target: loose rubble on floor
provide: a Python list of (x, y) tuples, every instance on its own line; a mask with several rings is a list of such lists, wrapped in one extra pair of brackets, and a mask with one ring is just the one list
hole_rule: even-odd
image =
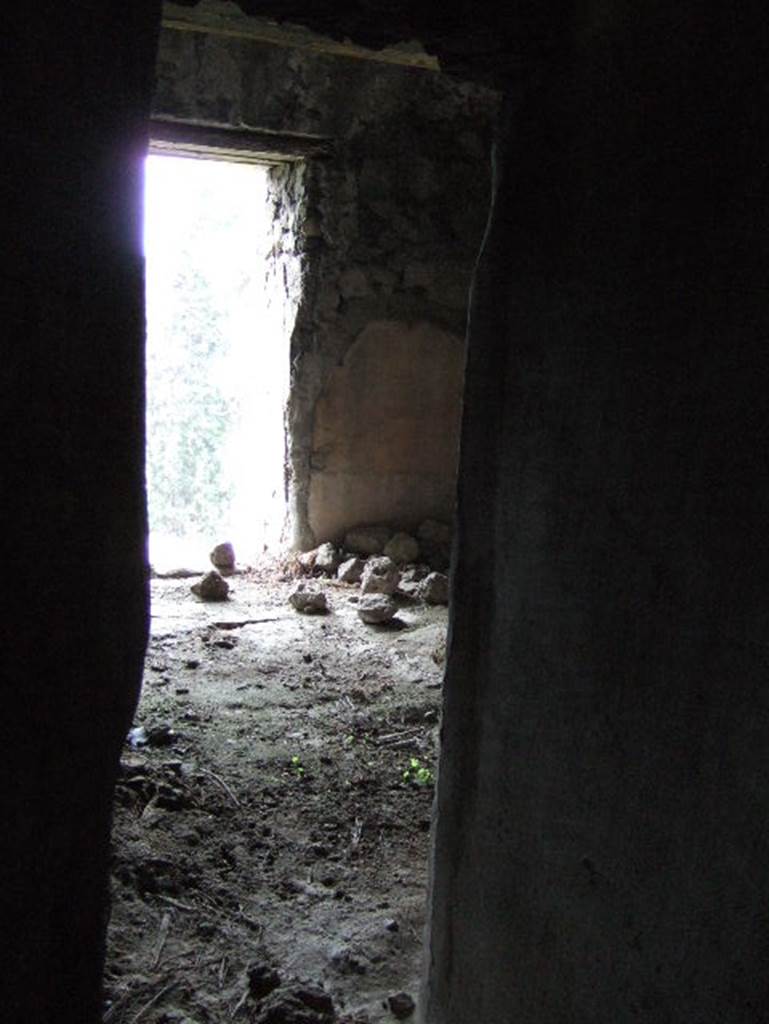
[[(427, 850), (435, 773), (447, 610), (419, 590), (435, 571), (445, 578), (449, 538), (410, 537), (419, 545), (418, 561), (397, 563), (396, 530), (366, 527), (312, 553), (246, 570), (221, 558), (216, 572), (229, 589), (222, 601), (191, 592), (189, 571), (152, 579), (152, 629), (141, 702), (125, 747), (116, 797), (112, 875), (113, 901), (106, 975), (105, 1024), (238, 1024), (373, 1024), (414, 1019), (425, 917)], [(326, 610), (298, 611), (296, 594), (324, 596)], [(363, 590), (366, 575), (386, 589)], [(414, 549), (398, 538), (399, 553), (411, 555)]]
[(229, 585), (220, 573), (215, 570), (211, 570), (200, 581), (190, 587), (192, 593), (203, 600), (210, 601), (222, 601), (226, 600), (229, 592)]
[[(398, 611), (397, 597), (406, 600), (420, 599), (430, 605), (447, 605), (449, 598), (449, 581), (445, 572), (435, 571), (435, 567), (446, 568), (449, 560), (450, 530), (444, 524), (428, 520), (417, 530), (420, 540), (402, 531), (394, 532), (385, 526), (367, 525), (357, 527), (347, 533), (341, 546), (326, 542), (314, 549), (296, 556), (295, 567), (297, 572), (317, 579), (334, 578), (341, 583), (360, 584), (360, 595), (352, 594), (347, 599), (356, 604), (358, 615), (362, 622), (370, 625), (392, 623)], [(321, 587), (299, 582), (288, 598), (295, 610), (302, 612), (324, 612), (328, 610), (326, 595)], [(431, 564), (417, 559), (429, 557)]]

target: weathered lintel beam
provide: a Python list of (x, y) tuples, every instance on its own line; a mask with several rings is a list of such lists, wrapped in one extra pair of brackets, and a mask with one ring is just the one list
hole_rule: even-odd
[(274, 133), (261, 130), (237, 129), (167, 120), (153, 119), (150, 123), (150, 152), (189, 157), (225, 159), (234, 162), (265, 163), (288, 162), (331, 155), (333, 148), (330, 140), (320, 137)]
[(438, 71), (440, 67), (438, 59), (425, 53), (419, 44), (415, 43), (374, 50), (346, 41), (340, 42), (292, 24), (279, 24), (265, 19), (246, 17), (232, 4), (209, 4), (192, 9), (170, 2), (163, 4), (163, 26), (168, 29), (242, 38), (284, 47), (299, 49), (320, 55), (337, 56)]

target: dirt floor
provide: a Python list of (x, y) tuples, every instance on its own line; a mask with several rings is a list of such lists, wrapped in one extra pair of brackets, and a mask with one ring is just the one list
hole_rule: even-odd
[(152, 583), (152, 635), (133, 745), (126, 744), (117, 794), (113, 847), (113, 900), (106, 979), (105, 1024), (205, 1024), (231, 1021), (312, 1024), (316, 1022), (382, 1022), (408, 1018), (420, 974), (426, 894), (426, 864), (437, 740), (447, 610), (405, 600), (389, 626), (364, 626), (350, 601), (358, 588), (335, 582), (325, 583), (332, 611), (326, 616), (299, 615), (286, 602), (293, 580), (273, 566), (232, 577), (229, 601), (205, 604), (190, 594), (191, 579), (155, 579)]

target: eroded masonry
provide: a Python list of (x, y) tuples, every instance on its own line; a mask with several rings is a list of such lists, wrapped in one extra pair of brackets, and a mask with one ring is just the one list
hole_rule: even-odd
[[(230, 129), (229, 140), (246, 140), (252, 151), (271, 162), (272, 231), (264, 275), (273, 303), (282, 307), (289, 373), (286, 419), (287, 542), (308, 549), (324, 541), (340, 542), (351, 527), (379, 522), (412, 532), (425, 520), (452, 520), (464, 362), (464, 340), (470, 280), (488, 213), (490, 183), (489, 148), (498, 95), (479, 86), (451, 80), (431, 70), (300, 51), (241, 38), (164, 28), (161, 38), (153, 113), (156, 135), (167, 135), (171, 121), (177, 139), (194, 139), (201, 128)], [(259, 325), (254, 327), (254, 344), (260, 344)]]

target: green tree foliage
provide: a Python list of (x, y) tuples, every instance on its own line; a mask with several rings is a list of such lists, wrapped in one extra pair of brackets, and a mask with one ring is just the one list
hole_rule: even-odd
[[(239, 411), (227, 394), (228, 315), (234, 293), (243, 282), (226, 277), (215, 258), (225, 240), (236, 211), (222, 211), (213, 185), (202, 180), (196, 202), (186, 205), (187, 219), (159, 236), (156, 253), (148, 253), (151, 298), (148, 331), (147, 476), (152, 531), (182, 536), (198, 533), (215, 538), (232, 496), (233, 482), (226, 479), (222, 458), (225, 442)], [(162, 208), (154, 215), (163, 217)]]
[(222, 311), (217, 305), (211, 284), (198, 267), (188, 264), (177, 272), (164, 330), (148, 362), (148, 448), (147, 471), (153, 529), (180, 536), (190, 533), (216, 534), (218, 522), (232, 495), (232, 484), (224, 479), (221, 457), (224, 442), (231, 425), (233, 411), (223, 391), (218, 369), (226, 352), (226, 342), (222, 330)]
[(238, 437), (241, 451), (246, 410), (259, 390), (252, 359), (259, 328), (259, 314), (253, 298), (262, 293), (255, 276), (263, 269), (265, 176), (252, 168), (213, 161), (153, 157), (148, 161), (147, 174), (145, 246), (147, 259), (148, 324), (147, 369), (147, 475), (151, 532), (186, 537), (200, 534), (216, 542), (227, 527), (238, 485), (233, 457)]

